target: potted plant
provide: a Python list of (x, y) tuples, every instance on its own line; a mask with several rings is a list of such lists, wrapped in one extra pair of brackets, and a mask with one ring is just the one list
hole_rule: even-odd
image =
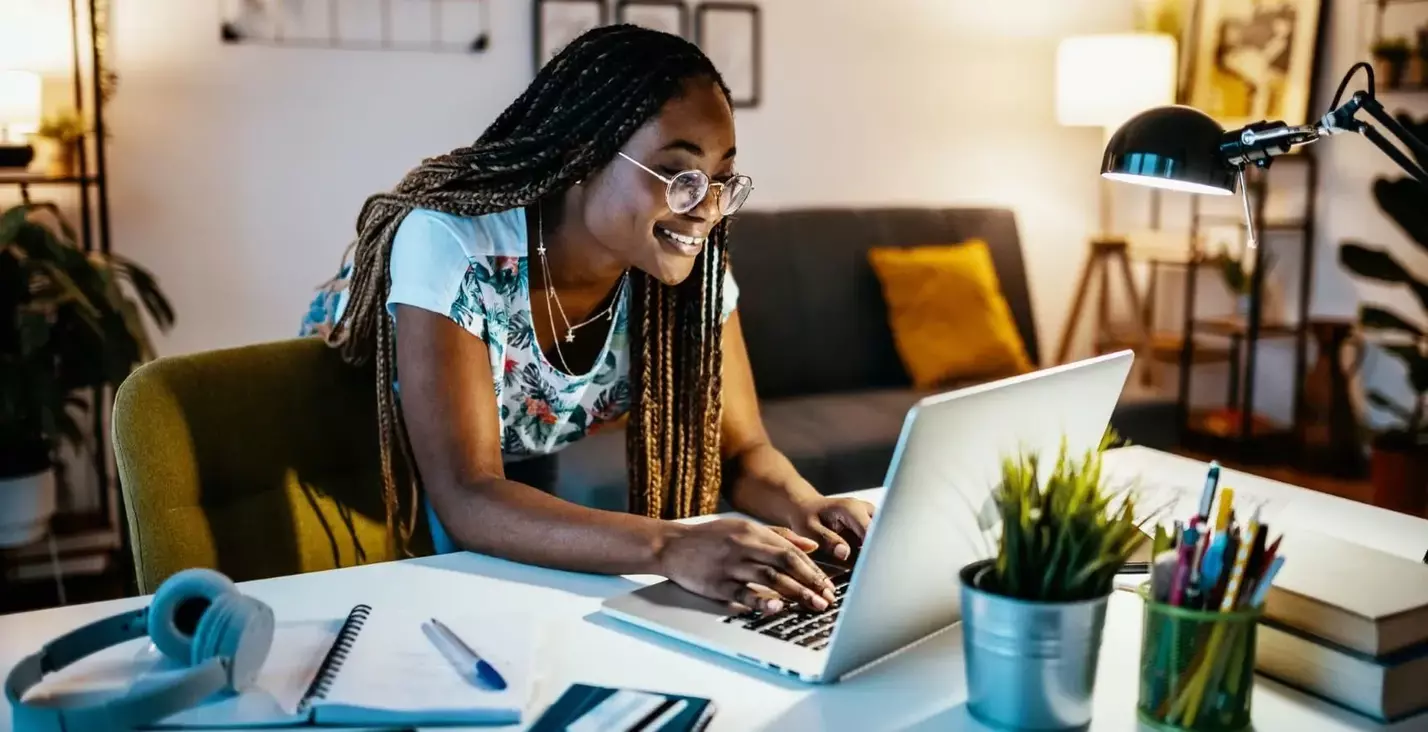
[[(1370, 476), (1375, 504), (1421, 516), (1428, 501), (1428, 422), (1424, 412), (1424, 399), (1428, 392), (1428, 333), (1387, 306), (1362, 305), (1358, 324), (1366, 339), (1403, 364), (1413, 397), (1408, 405), (1399, 404), (1377, 390), (1367, 390), (1368, 402), (1391, 415), (1397, 421), (1386, 429), (1375, 431), (1371, 437)], [(1424, 312), (1428, 314), (1428, 282), (1411, 273), (1385, 248), (1350, 240), (1339, 247), (1341, 265), (1357, 276), (1392, 285), (1403, 285), (1413, 292)], [(1423, 212), (1423, 188), (1416, 180), (1403, 176), (1392, 179), (1376, 178), (1372, 192), (1380, 207), (1420, 249), (1428, 251), (1428, 219)], [(1421, 136), (1428, 132), (1428, 118), (1420, 124), (1403, 114), (1397, 120), (1414, 135)], [(1418, 164), (1428, 163), (1421, 155)]]
[(42, 538), (55, 507), (55, 480), (61, 443), (82, 444), (82, 391), (89, 387), (116, 387), (137, 364), (154, 356), (139, 307), (163, 330), (172, 325), (173, 311), (151, 274), (121, 256), (81, 251), (74, 243), (74, 234), (52, 204), (25, 204), (0, 213), (0, 546), (16, 546)]
[[(1219, 267), (1226, 286), (1235, 297), (1237, 315), (1248, 319), (1252, 292), (1252, 268), (1246, 256), (1237, 257), (1231, 254), (1227, 247), (1223, 247), (1213, 260)], [(1266, 251), (1262, 257), (1267, 275), (1273, 264), (1273, 257)]]
[(1399, 87), (1402, 83), (1404, 71), (1410, 55), (1410, 45), (1405, 37), (1394, 37), (1379, 40), (1373, 44), (1372, 53), (1375, 64), (1375, 74), (1381, 79), (1385, 88), (1391, 89)]
[(1406, 83), (1419, 88), (1428, 87), (1428, 26), (1417, 29), (1416, 36), (1417, 42), (1409, 62)]
[(1102, 473), (1101, 456), (1115, 437), (1110, 431), (1101, 445), (1078, 458), (1069, 455), (1064, 441), (1054, 464), (1048, 472), (1033, 453), (1006, 458), (991, 498), (1000, 532), (995, 557), (971, 563), (961, 571), (962, 615), (969, 712), (982, 723), (1001, 728), (1034, 729), (1068, 729), (1088, 726), (1107, 601), (1117, 572), (1147, 538), (1136, 521), (1134, 495), (1128, 490), (1111, 488)]
[(44, 118), (34, 136), (47, 141), (50, 147), (48, 169), (49, 174), (56, 177), (68, 177), (77, 174), (76, 160), (78, 149), (88, 131), (85, 123), (78, 115), (70, 111)]

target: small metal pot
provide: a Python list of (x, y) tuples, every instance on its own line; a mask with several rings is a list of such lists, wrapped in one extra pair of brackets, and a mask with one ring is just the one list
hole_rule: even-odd
[(993, 560), (982, 560), (966, 566), (961, 572), (962, 626), (970, 714), (984, 724), (1022, 730), (1062, 730), (1088, 727), (1092, 716), (1092, 700), (1108, 597), (1069, 603), (1032, 602), (993, 594), (976, 587), (982, 575), (993, 570)]

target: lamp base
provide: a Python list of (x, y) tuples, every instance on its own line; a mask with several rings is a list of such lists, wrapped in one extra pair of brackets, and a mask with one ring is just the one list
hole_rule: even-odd
[(34, 159), (34, 148), (29, 145), (20, 145), (0, 144), (0, 169), (26, 169)]

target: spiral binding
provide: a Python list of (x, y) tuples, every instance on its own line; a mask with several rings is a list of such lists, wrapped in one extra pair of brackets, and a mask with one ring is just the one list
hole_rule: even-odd
[(303, 695), (299, 708), (299, 712), (306, 712), (313, 700), (323, 699), (329, 691), (372, 609), (370, 605), (360, 604), (352, 609), (324, 658), (310, 685)]

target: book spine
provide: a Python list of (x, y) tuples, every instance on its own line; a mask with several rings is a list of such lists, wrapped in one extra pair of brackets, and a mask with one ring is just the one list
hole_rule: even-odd
[(348, 655), (372, 609), (369, 605), (359, 604), (353, 608), (347, 617), (304, 694), (299, 705), (299, 712), (306, 713), (313, 701), (325, 698)]

